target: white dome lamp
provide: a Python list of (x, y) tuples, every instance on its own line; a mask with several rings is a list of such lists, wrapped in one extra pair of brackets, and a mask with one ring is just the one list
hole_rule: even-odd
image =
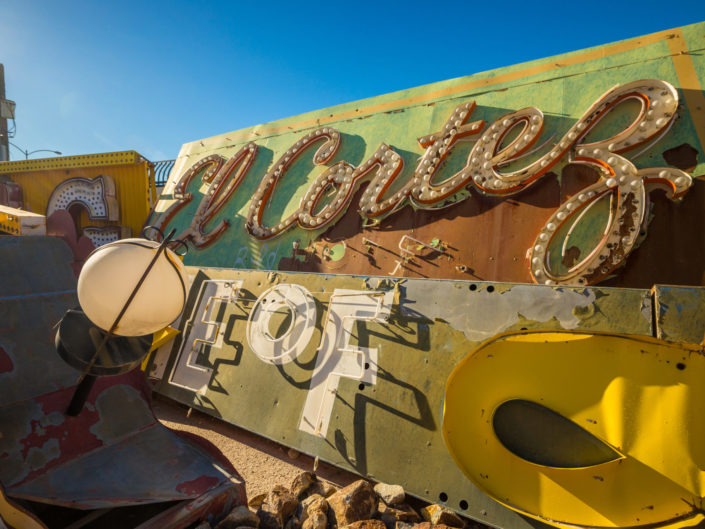
[(99, 247), (86, 260), (78, 280), (78, 297), (81, 309), (68, 310), (60, 323), (55, 340), (57, 351), (65, 361), (83, 372), (66, 414), (74, 417), (80, 412), (97, 377), (124, 373), (138, 366), (151, 347), (153, 333), (163, 329), (176, 319), (183, 309), (187, 294), (187, 280), (185, 270), (180, 258), (171, 248), (181, 247), (187, 249), (184, 241), (172, 240), (175, 230), (171, 231), (166, 237), (156, 228), (149, 226), (143, 230), (143, 236), (149, 228), (159, 233), (162, 243), (144, 238), (124, 239)]

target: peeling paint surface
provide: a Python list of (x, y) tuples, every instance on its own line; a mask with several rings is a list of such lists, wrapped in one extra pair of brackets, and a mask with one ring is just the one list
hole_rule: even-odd
[(157, 422), (142, 431), (133, 433), (122, 440), (95, 451), (85, 453), (62, 464), (30, 481), (12, 487), (8, 492), (19, 498), (49, 498), (52, 503), (79, 508), (98, 508), (195, 498), (214, 488), (225, 480), (223, 473), (213, 465), (194, 447), (186, 442), (182, 442)]
[[(535, 280), (543, 285), (550, 271), (554, 280), (585, 261), (613, 251), (623, 267), (593, 260), (582, 284), (650, 288), (653, 284), (703, 285), (705, 250), (703, 230), (673, 230), (674, 226), (701, 226), (705, 222), (705, 100), (702, 89), (705, 22), (352, 102), (183, 144), (150, 223), (161, 222), (198, 244), (184, 258), (190, 266), (530, 283), (543, 258), (536, 262), (526, 252), (536, 251), (537, 237), (553, 233), (544, 256), (549, 269)], [(597, 142), (582, 153), (576, 144), (553, 159), (544, 158), (554, 146), (575, 140), (582, 135), (572, 129), (611, 88), (647, 80), (669, 83), (679, 112), (648, 118), (666, 127), (658, 136), (635, 138), (599, 162), (589, 161)], [(682, 201), (672, 202), (663, 193), (650, 193), (651, 183), (640, 201), (623, 193), (602, 194), (614, 171), (633, 164), (634, 173), (658, 167), (693, 181)], [(470, 165), (489, 128), (500, 132), (523, 108), (536, 110), (537, 135), (526, 155), (508, 158), (509, 150), (487, 152), (494, 173), (484, 173), (484, 165)], [(600, 117), (588, 140), (614, 138), (642, 112), (634, 93)], [(227, 171), (217, 169), (252, 148), (254, 158), (235, 188), (218, 184)], [(442, 136), (445, 125), (463, 127), (477, 120), (481, 130), (460, 143)], [(618, 220), (611, 207), (627, 207), (633, 213), (649, 205), (651, 216), (637, 226)], [(518, 175), (531, 164), (546, 163), (549, 169), (523, 188)], [(329, 158), (313, 158), (320, 143), (306, 143), (309, 133), (330, 139)], [(345, 181), (333, 174), (342, 163), (360, 176), (340, 193)], [(392, 156), (378, 173), (357, 170), (379, 159), (379, 149)], [(423, 196), (423, 201), (394, 198), (425, 195), (424, 187), (409, 189), (414, 176), (431, 186), (435, 195)], [(516, 174), (511, 192), (481, 186)], [(341, 201), (325, 222), (313, 219), (325, 206)], [(433, 151), (433, 135), (438, 134), (448, 147)], [(586, 194), (599, 192), (604, 199), (585, 205)], [(326, 173), (341, 180), (339, 188), (327, 187)], [(624, 236), (640, 234), (634, 246), (625, 247)], [(651, 86), (640, 92), (647, 99), (660, 92)], [(473, 178), (454, 179), (466, 168), (472, 168)], [(652, 125), (634, 122), (633, 130), (644, 130)], [(612, 160), (623, 161), (606, 171), (600, 170)], [(611, 219), (616, 230), (604, 231)], [(465, 108), (461, 119), (455, 109)]]
[(179, 483), (176, 487), (177, 491), (187, 495), (199, 494), (203, 490), (209, 490), (219, 483), (219, 478), (212, 476), (201, 476), (197, 478)]
[(57, 439), (53, 438), (48, 440), (40, 447), (31, 447), (28, 451), (26, 457), (26, 461), (31, 471), (36, 471), (46, 467), (49, 462), (60, 457), (59, 443)]
[[(133, 387), (124, 385), (110, 387), (101, 393), (96, 400), (96, 407), (100, 419), (88, 430), (104, 443), (110, 443), (130, 433), (141, 429), (154, 423), (154, 418), (147, 402), (142, 394)], [(131, 410), (129, 414), (116, 414), (111, 412), (122, 408)]]
[[(98, 378), (81, 413), (74, 418), (64, 415), (80, 374), (61, 360), (54, 346), (53, 328), (66, 310), (76, 306), (75, 281), (70, 265), (72, 255), (61, 239), (46, 237), (19, 238), (4, 237), (0, 239), (0, 260), (3, 264), (3, 273), (0, 277), (0, 449), (0, 481), (9, 497), (81, 509), (93, 509), (192, 499), (201, 503), (184, 505), (165, 514), (172, 525), (156, 525), (152, 527), (182, 527), (193, 521), (193, 513), (211, 508), (218, 512), (227, 506), (246, 502), (244, 485), (238, 477), (223, 469), (229, 467), (227, 461), (215, 459), (196, 444), (173, 433), (155, 419), (150, 406), (150, 389), (142, 372), (137, 370), (118, 376)], [(31, 274), (40, 272), (36, 261), (53, 263), (52, 267), (42, 269), (40, 278), (34, 282)]]
[[(223, 333), (221, 342), (208, 344), (190, 343), (190, 331), (182, 326), (171, 351), (163, 350), (153, 361), (154, 368), (166, 366), (157, 391), (187, 405), (311, 455), (376, 480), (404, 484), (410, 493), (436, 503), (443, 492), (448, 507), (493, 526), (528, 529), (539, 522), (530, 522), (487, 497), (466, 478), (452, 460), (443, 443), (440, 428), (445, 381), (455, 366), (482, 341), (500, 332), (539, 329), (607, 331), (652, 336), (651, 293), (647, 290), (598, 287), (568, 288), (523, 284), (235, 270), (189, 267), (194, 279), (184, 313), (198, 323), (204, 315), (192, 313), (195, 307), (206, 306), (198, 292), (213, 291), (202, 287), (205, 281), (243, 281), (236, 298), (212, 300), (208, 320)], [(308, 343), (300, 346), (293, 360), (279, 363), (264, 362), (252, 348), (248, 338), (248, 320), (255, 305), (272, 286), (289, 284), (305, 288), (315, 301), (315, 324)], [(393, 300), (386, 318), (355, 320), (348, 343), (331, 354), (332, 341), (322, 327), (336, 314), (337, 292), (383, 293)], [(334, 398), (326, 432), (317, 436), (315, 428), (300, 428), (310, 395), (328, 381), (316, 370), (318, 353), (324, 349), (335, 372)], [(269, 332), (274, 334), (287, 326), (284, 319), (270, 321)], [(197, 373), (198, 389), (188, 390), (188, 370)], [(176, 360), (180, 351), (191, 354), (190, 359)], [(461, 500), (469, 504), (467, 511), (459, 507)], [(203, 367), (209, 374), (203, 383)], [(350, 352), (360, 350), (362, 357)]]
[[(4, 263), (0, 283), (0, 364), (7, 366), (12, 362), (12, 371), (6, 371), (0, 366), (0, 389), (2, 396), (0, 407), (73, 385), (77, 378), (77, 373), (53, 352), (53, 327), (60, 319), (67, 308), (79, 304), (75, 293), (76, 279), (67, 260), (72, 258), (70, 251), (64, 242), (54, 237), (26, 237), (21, 243), (19, 238), (3, 237), (0, 243), (0, 262)], [(52, 376), (37, 376), (38, 365)], [(42, 263), (55, 263), (49, 275)], [(46, 276), (51, 275), (53, 282)]]
[(705, 342), (705, 287), (678, 287), (657, 285), (652, 290), (656, 304), (655, 309), (657, 329), (657, 337), (669, 341), (677, 342), (700, 343)]
[[(538, 524), (493, 501), (463, 475), (442, 443), (441, 410), (444, 408), (444, 384), (455, 367), (479, 344), (501, 333), (545, 330), (603, 332), (699, 342), (704, 334), (705, 231), (683, 227), (701, 226), (705, 220), (705, 99), (703, 98), (703, 23), (355, 102), (184, 145), (151, 219), (196, 243), (185, 259), (195, 278), (184, 314), (191, 314), (204, 300), (198, 299), (204, 281), (243, 281), (238, 296), (213, 301), (213, 312), (182, 319), (173, 347), (161, 348), (148, 368), (162, 376), (157, 391), (192, 407), (377, 481), (405, 483), (410, 493), (503, 529), (534, 529)], [(66, 244), (46, 238), (0, 238), (0, 480), (12, 496), (88, 508), (193, 498), (194, 513), (202, 501), (244, 501), (244, 487), (197, 447), (173, 436), (155, 421), (141, 372), (99, 380), (78, 418), (63, 415), (79, 376), (53, 350), (53, 328), (66, 309), (76, 305), (75, 283)], [(551, 163), (525, 186), (496, 193), (473, 178), (435, 201), (409, 201), (400, 191), (417, 171), (443, 186), (471, 162), (475, 146), (484, 142), (463, 142), (446, 158), (430, 151), (459, 108), (481, 121), (482, 134), (526, 109), (538, 146), (526, 145), (525, 158), (504, 159), (495, 144), (485, 152), (497, 180), (530, 164)], [(651, 78), (670, 91), (669, 99), (632, 91), (595, 129), (594, 136), (616, 137), (641, 103), (678, 106), (653, 134), (620, 148), (581, 152), (575, 143), (548, 152), (591, 116), (583, 114), (615, 84), (623, 87)], [(361, 175), (344, 197), (331, 194), (322, 201), (344, 205), (320, 225), (311, 215), (319, 198), (307, 200), (323, 177), (320, 193), (343, 189), (346, 179), (332, 169), (347, 164), (351, 174), (368, 161), (376, 161), (378, 146), (398, 165), (401, 177), (383, 188), (372, 172)], [(219, 185), (224, 174), (218, 170), (245, 149), (253, 154), (236, 189)], [(264, 295), (272, 286), (291, 284), (307, 290), (312, 302), (293, 306)], [(599, 287), (548, 287), (555, 278), (586, 265), (582, 284), (602, 281)], [(293, 163), (304, 137), (317, 132), (330, 148), (312, 160), (312, 150)], [(399, 193), (406, 201), (374, 217), (370, 195)], [(217, 328), (217, 340), (195, 340), (185, 323)], [(300, 324), (307, 334), (301, 344), (290, 336), (299, 306), (311, 312)], [(628, 179), (640, 174), (636, 192), (610, 170), (599, 172), (602, 161)], [(550, 389), (568, 379), (551, 380), (551, 364), (537, 374)], [(676, 196), (648, 194), (645, 185), (660, 185)], [(610, 154), (625, 153), (624, 164), (611, 165)], [(608, 387), (629, 396), (618, 378)], [(260, 319), (249, 318), (257, 305), (268, 315)], [(492, 358), (485, 382), (493, 388)], [(605, 478), (601, 473), (589, 483), (598, 488)], [(251, 344), (271, 344), (271, 350), (258, 350)], [(555, 363), (561, 362), (565, 348), (557, 349)]]
[[(407, 302), (402, 304), (402, 315), (413, 317), (422, 316), (431, 320), (440, 318), (448, 322), (451, 327), (465, 334), (467, 339), (475, 342), (485, 340), (514, 326), (522, 320), (531, 321), (564, 329), (576, 329), (586, 317), (594, 314), (596, 295), (591, 289), (571, 289), (524, 285), (516, 285), (497, 291), (493, 285), (488, 285), (474, 291), (469, 291), (469, 284), (462, 289), (452, 289), (448, 294), (429, 303), (415, 303), (409, 300), (426, 299), (433, 299), (433, 292), (438, 285), (413, 282), (406, 289), (405, 295)], [(492, 291), (488, 290), (487, 286), (492, 286)]]

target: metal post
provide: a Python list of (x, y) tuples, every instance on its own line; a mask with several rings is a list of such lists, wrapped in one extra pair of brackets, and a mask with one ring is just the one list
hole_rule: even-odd
[[(0, 161), (9, 161), (9, 143), (7, 121), (5, 118), (0, 118)], [(0, 100), (5, 100), (4, 65), (0, 63)]]

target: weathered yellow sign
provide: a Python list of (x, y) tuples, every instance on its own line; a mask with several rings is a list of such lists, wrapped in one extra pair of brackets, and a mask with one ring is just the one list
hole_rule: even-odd
[(694, 525), (703, 519), (702, 501), (705, 495), (705, 423), (701, 417), (705, 404), (705, 358), (700, 345), (678, 344), (643, 336), (526, 331), (500, 335), (482, 344), (458, 364), (447, 380), (442, 429), (449, 451), (464, 473), (484, 492), (510, 508), (550, 524), (567, 527), (656, 527), (675, 524)]

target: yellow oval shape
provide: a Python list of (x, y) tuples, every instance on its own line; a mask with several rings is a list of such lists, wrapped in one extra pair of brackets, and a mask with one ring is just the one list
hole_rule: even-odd
[[(447, 448), (463, 472), (486, 494), (514, 510), (556, 526), (609, 527), (652, 527), (693, 525), (705, 518), (700, 508), (705, 487), (705, 430), (702, 414), (705, 409), (705, 358), (696, 345), (669, 343), (649, 337), (548, 331), (528, 331), (499, 335), (479, 346), (454, 369), (446, 384), (442, 429)], [(532, 420), (522, 416), (522, 405), (526, 415), (535, 414)]]

